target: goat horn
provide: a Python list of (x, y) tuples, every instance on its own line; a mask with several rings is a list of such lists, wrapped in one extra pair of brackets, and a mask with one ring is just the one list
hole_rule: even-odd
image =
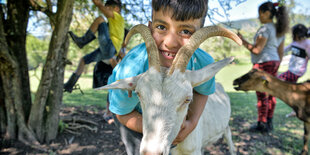
[(221, 36), (229, 38), (235, 41), (237, 44), (242, 45), (242, 41), (241, 40), (236, 34), (225, 28), (224, 28), (217, 26), (209, 26), (200, 29), (193, 34), (189, 40), (187, 44), (180, 48), (178, 53), (173, 61), (169, 74), (170, 75), (173, 73), (176, 68), (180, 69), (181, 72), (185, 72), (188, 63), (191, 57), (195, 51), (200, 45), (203, 42), (207, 39), (214, 36)]
[(160, 67), (159, 54), (157, 46), (154, 39), (153, 38), (150, 29), (146, 26), (142, 24), (140, 24), (131, 28), (131, 29), (128, 33), (125, 39), (126, 46), (131, 37), (135, 34), (140, 33), (144, 40), (146, 45), (147, 53), (148, 51), (148, 56), (149, 68), (154, 66), (157, 71), (160, 71)]

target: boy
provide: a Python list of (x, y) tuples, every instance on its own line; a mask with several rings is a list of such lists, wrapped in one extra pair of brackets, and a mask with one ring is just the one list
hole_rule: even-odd
[(64, 91), (72, 92), (73, 87), (79, 78), (84, 69), (85, 65), (93, 62), (97, 62), (103, 60), (110, 59), (110, 62), (113, 62), (113, 57), (118, 55), (122, 45), (124, 36), (124, 28), (125, 24), (124, 19), (120, 14), (121, 8), (121, 3), (117, 0), (107, 0), (104, 6), (100, 0), (92, 0), (94, 4), (95, 4), (108, 20), (108, 25), (103, 17), (99, 17), (95, 19), (95, 20), (92, 24), (89, 29), (82, 37), (78, 37), (71, 32), (69, 33), (75, 43), (81, 48), (96, 38), (95, 33), (98, 29), (99, 48), (81, 58), (78, 66), (75, 72), (71, 76), (69, 80), (64, 84)]
[[(187, 43), (192, 34), (203, 26), (205, 17), (207, 12), (207, 0), (194, 0), (190, 1), (178, 0), (152, 0), (152, 22), (149, 22), (149, 26), (158, 48), (161, 66), (170, 67), (176, 54), (181, 47)], [(128, 97), (128, 93), (126, 91), (116, 90), (109, 90), (110, 111), (114, 114), (114, 120), (117, 126), (120, 130), (121, 136), (126, 148), (127, 154), (131, 155), (135, 154), (139, 154), (139, 149), (142, 136), (142, 116), (138, 98), (134, 92), (132, 97)], [(183, 141), (193, 130), (196, 126), (203, 110), (209, 95), (215, 91), (215, 83), (214, 78), (199, 86), (194, 88), (194, 93), (193, 100), (189, 107), (189, 111), (187, 115), (187, 119), (183, 122), (182, 128), (173, 144), (177, 144)], [(112, 74), (109, 79), (108, 83), (111, 83), (117, 80), (135, 76), (146, 71), (148, 68), (147, 54), (145, 44), (143, 43), (132, 49), (125, 57), (114, 69)], [(196, 70), (214, 62), (212, 57), (200, 49), (197, 49), (189, 63), (193, 64), (193, 68)]]

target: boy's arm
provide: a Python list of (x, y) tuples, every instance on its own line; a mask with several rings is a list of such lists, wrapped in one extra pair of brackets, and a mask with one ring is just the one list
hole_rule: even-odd
[(138, 112), (134, 110), (130, 113), (125, 115), (116, 115), (116, 117), (119, 121), (120, 123), (124, 125), (128, 128), (136, 132), (142, 133), (142, 115)]
[(204, 95), (200, 94), (195, 91), (194, 91), (193, 95), (193, 99), (192, 103), (189, 106), (187, 117), (181, 128), (181, 129), (178, 135), (174, 141), (173, 144), (177, 144), (181, 142), (194, 130), (197, 125), (201, 115), (204, 110), (206, 103), (208, 99), (208, 95)]
[(110, 18), (114, 18), (113, 10), (108, 9), (108, 7), (106, 7), (106, 6), (102, 4), (101, 0), (92, 0), (93, 2), (105, 16), (105, 17)]

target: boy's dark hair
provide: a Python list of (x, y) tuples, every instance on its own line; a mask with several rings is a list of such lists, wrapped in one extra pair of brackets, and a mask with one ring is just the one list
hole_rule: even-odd
[(305, 38), (309, 37), (308, 32), (308, 30), (306, 26), (302, 24), (298, 24), (294, 26), (293, 25), (292, 30), (293, 40), (296, 41), (302, 39), (300, 38)]
[(202, 18), (201, 24), (201, 28), (204, 24), (204, 21), (207, 13), (208, 7), (208, 0), (152, 0), (152, 7), (154, 11), (158, 11), (162, 9), (164, 12), (168, 10), (169, 9), (173, 9), (172, 18), (178, 21), (183, 21), (193, 19), (198, 19)]
[(120, 0), (107, 0), (105, 4), (105, 6), (116, 6), (120, 8), (121, 10), (121, 4)]
[(271, 15), (270, 14), (270, 19), (273, 19), (274, 15), (276, 17), (277, 21), (275, 25), (276, 25), (277, 36), (283, 36), (287, 31), (288, 33), (289, 27), (289, 20), (287, 11), (285, 6), (278, 3), (266, 2), (259, 6), (259, 11), (266, 12), (266, 11), (270, 11)]

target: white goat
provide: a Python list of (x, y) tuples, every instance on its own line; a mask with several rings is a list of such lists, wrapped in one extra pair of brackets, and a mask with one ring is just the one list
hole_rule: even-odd
[[(170, 151), (170, 146), (177, 135), (188, 110), (189, 103), (191, 102), (193, 94), (193, 88), (210, 79), (222, 68), (231, 62), (233, 58), (227, 58), (218, 62), (209, 65), (199, 70), (194, 71), (186, 70), (186, 67), (192, 55), (202, 42), (208, 38), (214, 36), (222, 36), (227, 37), (241, 44), (239, 37), (230, 31), (216, 26), (202, 28), (192, 35), (188, 43), (180, 49), (170, 68), (160, 67), (158, 52), (157, 47), (149, 29), (143, 25), (137, 25), (127, 34), (126, 43), (133, 34), (140, 33), (145, 40), (148, 54), (149, 64), (149, 69), (145, 72), (137, 76), (117, 81), (111, 84), (97, 89), (120, 89), (134, 91), (138, 94), (143, 114), (143, 136), (140, 148), (140, 154), (150, 154), (154, 155), (161, 154), (168, 155)], [(201, 154), (202, 148), (207, 145), (215, 142), (224, 134), (228, 142), (231, 154), (235, 154), (234, 147), (231, 137), (231, 132), (229, 127), (230, 109), (230, 102), (228, 97), (221, 85), (217, 84), (215, 93), (210, 95), (204, 111), (197, 126), (187, 138), (181, 143), (171, 150), (171, 154), (192, 154), (197, 155)]]

